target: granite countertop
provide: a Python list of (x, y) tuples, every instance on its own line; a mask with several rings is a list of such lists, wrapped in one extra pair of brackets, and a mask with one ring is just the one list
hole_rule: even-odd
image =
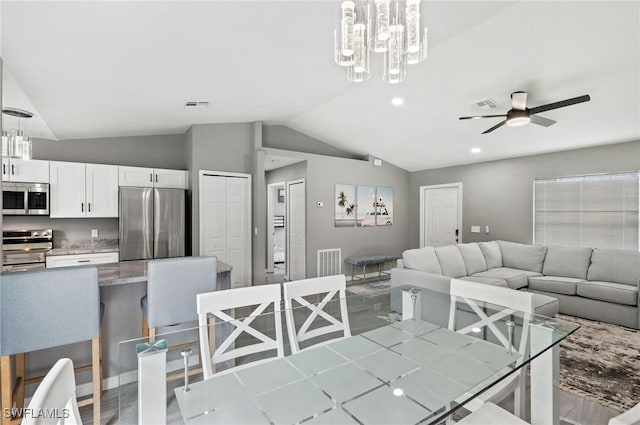
[[(147, 280), (147, 265), (149, 260), (135, 260), (133, 261), (126, 261), (115, 263), (97, 265), (98, 269), (98, 279), (100, 287), (146, 282)], [(232, 266), (220, 261), (218, 263), (218, 273), (231, 272)]]
[(72, 255), (117, 252), (119, 251), (118, 239), (103, 239), (95, 238), (88, 240), (54, 240), (54, 248), (46, 253), (47, 256)]
[(112, 248), (104, 247), (78, 247), (76, 248), (54, 248), (50, 250), (46, 253), (46, 256), (74, 255), (85, 254), (104, 253), (115, 252), (119, 251), (118, 247), (110, 247)]

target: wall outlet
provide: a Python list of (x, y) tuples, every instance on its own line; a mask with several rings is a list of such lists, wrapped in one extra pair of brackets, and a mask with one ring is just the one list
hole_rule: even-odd
[(319, 201), (318, 203), (317, 201), (317, 207), (319, 208), (323, 208), (324, 204), (324, 202), (323, 201)]
[(489, 226), (487, 226), (489, 225), (485, 226), (485, 233), (488, 234), (489, 234), (490, 230), (489, 231)]
[(474, 233), (480, 233), (480, 226), (471, 226), (471, 232)]
[(91, 229), (91, 237), (96, 238), (98, 237), (98, 229)]

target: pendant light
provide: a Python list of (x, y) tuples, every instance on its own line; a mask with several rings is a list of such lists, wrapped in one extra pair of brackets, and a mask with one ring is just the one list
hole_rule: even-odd
[(22, 129), (22, 120), (25, 119), (25, 129), (26, 127), (26, 120), (33, 117), (33, 113), (22, 109), (11, 107), (1, 109), (3, 113), (10, 116), (16, 117), (18, 121), (18, 128), (12, 128), (10, 132), (5, 130), (2, 133), (2, 156), (9, 156), (16, 159), (31, 160), (32, 158), (32, 140)]

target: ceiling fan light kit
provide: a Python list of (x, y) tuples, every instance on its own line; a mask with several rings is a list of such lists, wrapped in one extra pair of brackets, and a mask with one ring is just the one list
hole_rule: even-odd
[(336, 28), (334, 32), (334, 44), (335, 62), (339, 65), (347, 68), (347, 80), (354, 82), (362, 82), (371, 78), (370, 65), (370, 52), (383, 53), (383, 81), (392, 84), (400, 83), (406, 79), (407, 66), (422, 62), (426, 58), (427, 30), (423, 23), (424, 15), (421, 11), (421, 0), (361, 0), (343, 0), (340, 6)]
[(548, 127), (556, 123), (556, 121), (537, 115), (539, 113), (572, 105), (585, 102), (590, 101), (590, 95), (584, 95), (527, 109), (526, 103), (527, 99), (527, 93), (523, 91), (511, 93), (512, 107), (506, 114), (496, 115), (468, 116), (458, 118), (462, 120), (493, 118), (501, 117), (506, 119), (485, 131), (481, 134), (487, 134), (505, 125), (512, 127), (517, 127), (526, 125), (530, 123), (536, 124), (541, 126)]

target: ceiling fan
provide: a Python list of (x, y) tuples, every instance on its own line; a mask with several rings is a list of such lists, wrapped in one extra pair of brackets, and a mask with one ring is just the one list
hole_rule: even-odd
[(585, 95), (531, 108), (526, 108), (527, 92), (518, 91), (511, 94), (512, 104), (512, 108), (506, 114), (496, 115), (472, 116), (460, 117), (459, 120), (505, 117), (503, 121), (483, 132), (482, 134), (489, 133), (505, 125), (516, 127), (525, 125), (530, 122), (541, 126), (548, 127), (556, 123), (556, 121), (535, 114), (584, 102), (590, 101), (590, 95)]

